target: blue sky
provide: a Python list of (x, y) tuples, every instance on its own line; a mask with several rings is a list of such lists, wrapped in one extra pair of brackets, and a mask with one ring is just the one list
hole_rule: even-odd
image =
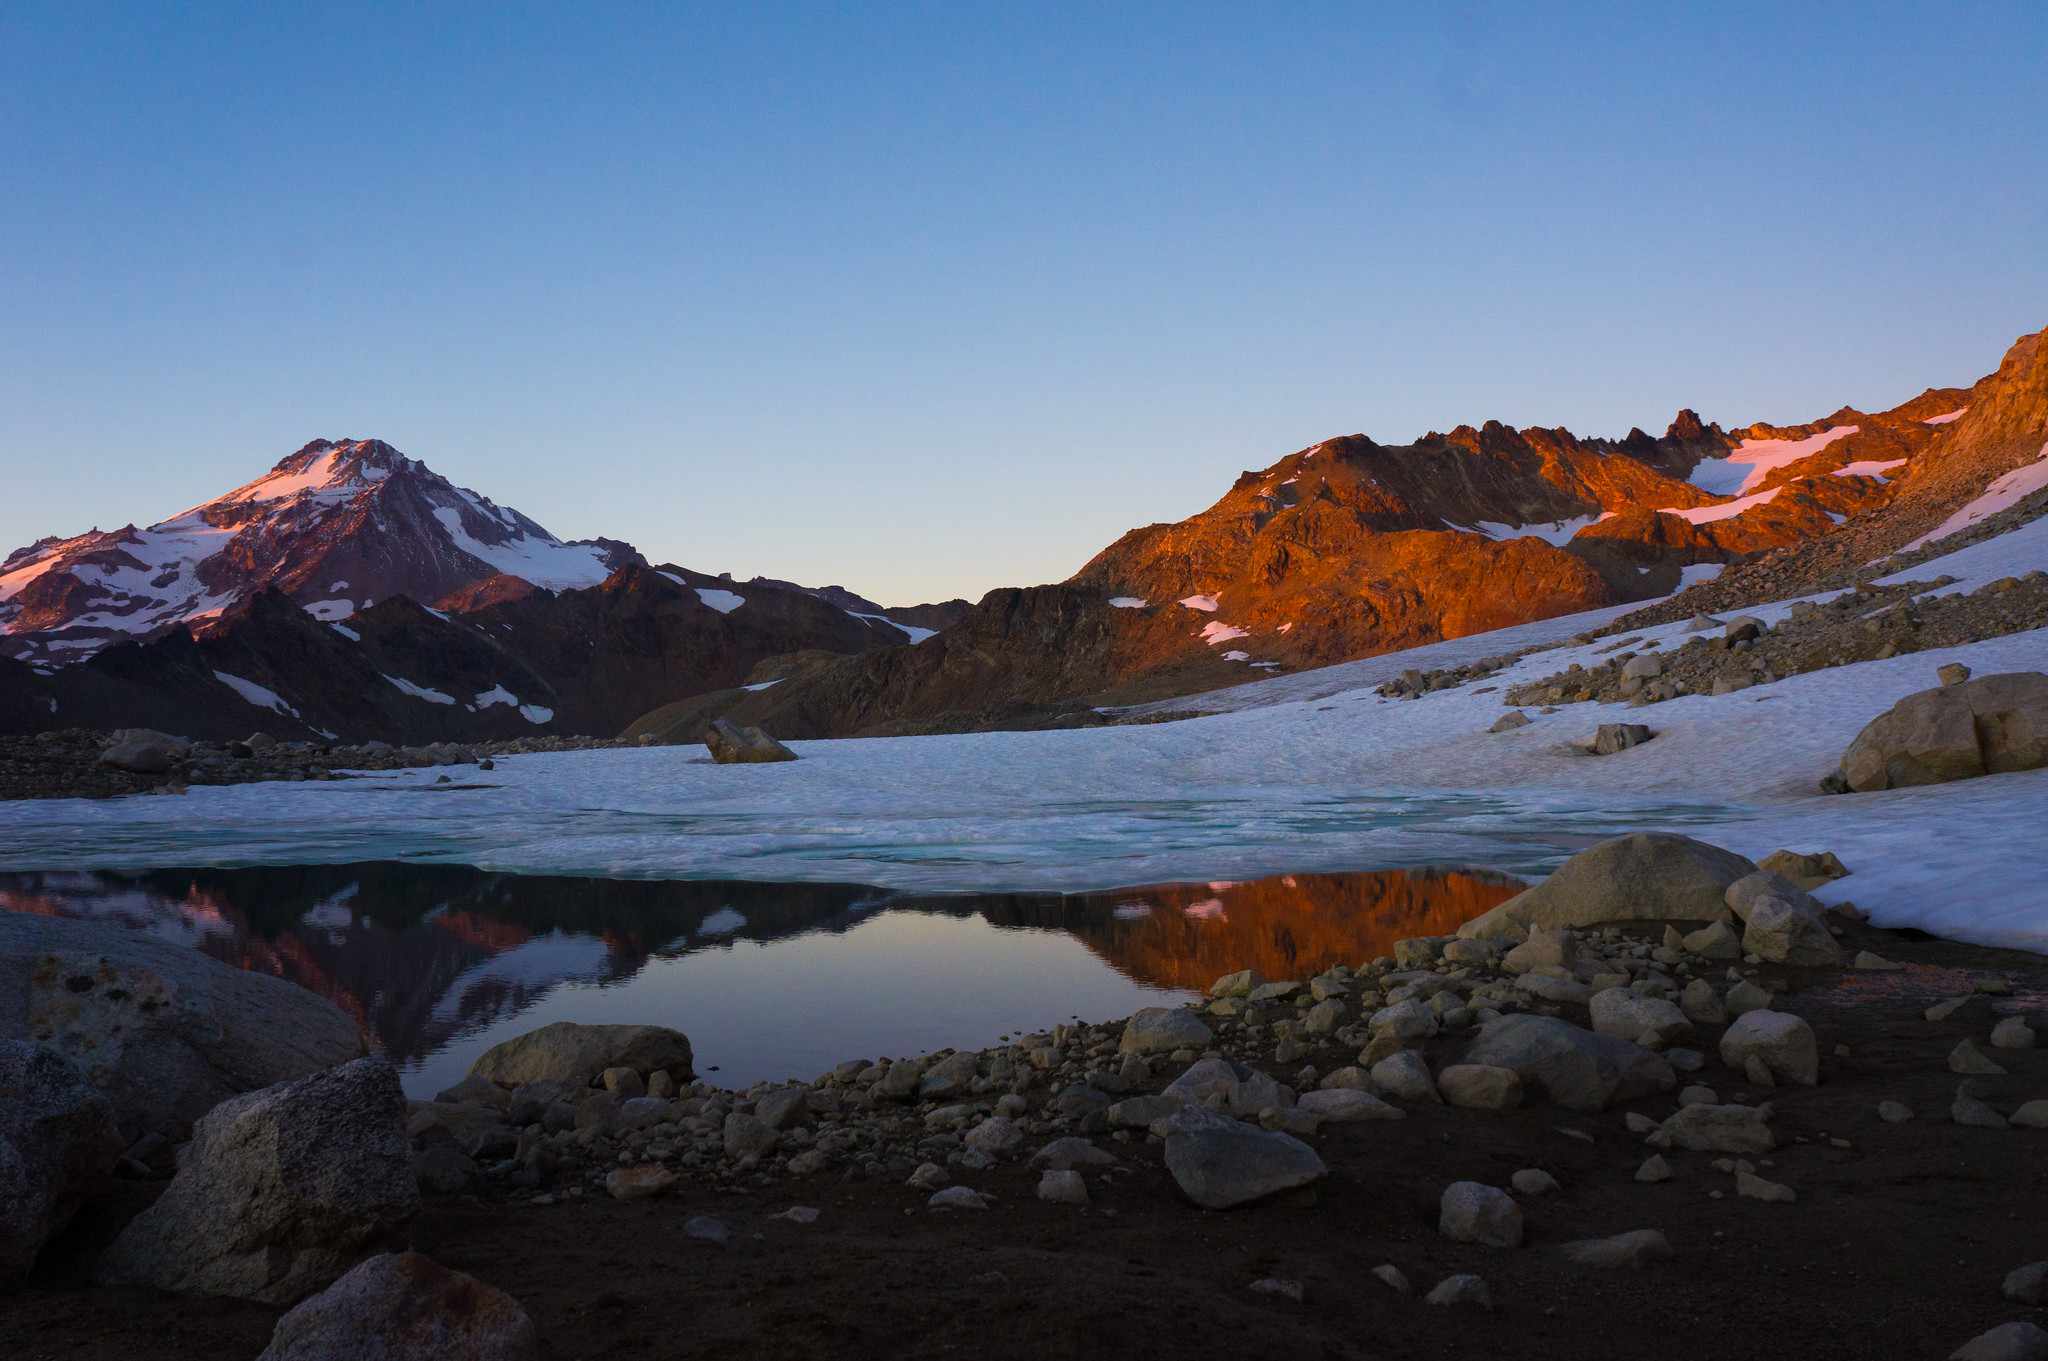
[(0, 7), (0, 545), (162, 517), (241, 482), (313, 436), (375, 435), (568, 536), (606, 533), (698, 569), (838, 582), (894, 603), (1062, 578), (1129, 526), (1187, 515), (1219, 497), (1236, 474), (1330, 435), (1360, 430), (1390, 442), (1486, 417), (1608, 434), (1662, 426), (1681, 404), (1728, 423), (1812, 419), (1843, 403), (1876, 406), (1987, 372), (2016, 334), (2048, 325), (2048, 9), (2036, 1), (1958, 5), (1388, 6), (1022, 5), (416, 6), (38, 5)]

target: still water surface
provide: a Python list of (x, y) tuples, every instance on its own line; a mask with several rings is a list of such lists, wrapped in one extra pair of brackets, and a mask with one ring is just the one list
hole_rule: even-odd
[(663, 1023), (687, 1032), (704, 1073), (722, 1085), (814, 1075), (845, 1059), (987, 1045), (1068, 1019), (1101, 1020), (1184, 998), (1240, 967), (1287, 979), (1388, 953), (1398, 937), (1446, 933), (1519, 889), (1515, 879), (1482, 871), (1424, 870), (1302, 875), (1083, 894), (911, 895), (843, 885), (623, 880), (513, 875), (445, 865), (378, 862), (314, 867), (0, 874), (0, 909), (103, 920), (190, 945), (230, 964), (287, 978), (338, 1003), (403, 1067), (408, 1093), (424, 1097), (455, 1083), (489, 1045), (551, 1021)]

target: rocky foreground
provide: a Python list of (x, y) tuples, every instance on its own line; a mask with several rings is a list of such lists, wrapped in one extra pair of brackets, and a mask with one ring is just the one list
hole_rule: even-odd
[[(27, 1028), (0, 1013), (0, 1279), (0, 1354), (23, 1356), (363, 1355), (516, 1357), (598, 1355), (1214, 1355), (1604, 1354), (2048, 1357), (2048, 1060), (2041, 1049), (2048, 961), (1875, 930), (1806, 891), (1846, 872), (1831, 856), (1782, 853), (1762, 866), (1687, 838), (1643, 834), (1602, 844), (1451, 936), (1402, 940), (1393, 955), (1299, 981), (1228, 975), (1200, 1007), (1150, 1009), (1113, 1024), (1063, 1026), (985, 1051), (847, 1062), (812, 1081), (726, 1091), (696, 1078), (688, 1037), (660, 1027), (552, 1025), (497, 1047), (436, 1101), (407, 1103), (383, 1060), (355, 1057), (317, 998), (170, 947), (77, 923), (17, 922), (0, 939), (0, 995), (26, 999)], [(155, 974), (174, 1005), (145, 1006), (134, 994)], [(213, 1103), (226, 1071), (248, 1092)]]

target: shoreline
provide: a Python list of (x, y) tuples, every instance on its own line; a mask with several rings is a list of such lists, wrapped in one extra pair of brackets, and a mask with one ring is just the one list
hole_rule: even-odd
[[(1576, 964), (1505, 968), (1507, 948), (1456, 935), (1402, 940), (1391, 955), (1298, 980), (1233, 979), (1197, 1005), (1038, 1033), (983, 1051), (842, 1064), (810, 1082), (728, 1089), (627, 1067), (556, 1093), (470, 1082), (449, 1101), (408, 1103), (408, 1138), (426, 1197), (405, 1241), (519, 1300), (553, 1355), (943, 1355), (970, 1344), (993, 1356), (1091, 1353), (1107, 1345), (1164, 1357), (1211, 1356), (1219, 1332), (1252, 1330), (1249, 1354), (1403, 1355), (1445, 1348), (1513, 1357), (1550, 1355), (1595, 1318), (1616, 1351), (1654, 1346), (1675, 1357), (1780, 1354), (1791, 1338), (1815, 1358), (1866, 1356), (1876, 1335), (1900, 1354), (1944, 1354), (1983, 1329), (2040, 1312), (1999, 1296), (1999, 1278), (2040, 1254), (2032, 1206), (2048, 1208), (2048, 1130), (1959, 1125), (1965, 1095), (2004, 1118), (2048, 1097), (2048, 1048), (2000, 1049), (1985, 1036), (2015, 1013), (2048, 1030), (2048, 958), (1893, 933), (1833, 912), (1840, 965), (1748, 963), (1696, 953), (1655, 922), (1578, 928)], [(86, 1357), (254, 1354), (278, 1309), (89, 1285), (94, 1235), (76, 1233), (21, 1294), (0, 1298), (0, 1340), (33, 1357), (44, 1332)], [(1630, 997), (1685, 1002), (1643, 1017), (1664, 1036), (1639, 1053), (1674, 1076), (1589, 1097), (1527, 1068), (1514, 1100), (1465, 1075), (1499, 1014), (1554, 1018), (1589, 1038), (1587, 1002), (1620, 976)], [(1216, 1122), (1312, 1148), (1323, 1174), (1230, 1208), (1207, 1208), (1176, 1169), (1174, 1145)], [(1810, 1086), (1795, 1051), (1764, 1050), (1765, 1068), (1730, 1066), (1729, 1033), (1743, 987), (1814, 1036)], [(1500, 1188), (1518, 1207), (1514, 1247), (1447, 1233), (1439, 1194), (1464, 1181)], [(1742, 1151), (1689, 1147), (1688, 1116), (1709, 1087), (1714, 1109), (1741, 1108)], [(1620, 1267), (1589, 1265), (1579, 1246), (1641, 1231), (1660, 1234), (1671, 1254)], [(1908, 1212), (1932, 1252), (1841, 1255)], [(1460, 1272), (1486, 1281), (1490, 1306), (1436, 1306), (1420, 1297)], [(646, 1325), (676, 1290), (693, 1301), (687, 1333)], [(1966, 1041), (2006, 1073), (1958, 1077), (1955, 1052)], [(1877, 1113), (1894, 1100), (1914, 1113), (1901, 1124)], [(1384, 1264), (1398, 1269), (1406, 1291), (1373, 1278)], [(139, 1203), (163, 1183), (127, 1183)], [(1862, 950), (1895, 967), (1853, 967)]]

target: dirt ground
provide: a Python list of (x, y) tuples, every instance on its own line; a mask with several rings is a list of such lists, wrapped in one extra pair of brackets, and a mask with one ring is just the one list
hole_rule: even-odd
[[(1817, 974), (1777, 1003), (1814, 1023), (1824, 1059), (1820, 1087), (1757, 1092), (1718, 1062), (1710, 1033), (1701, 1080), (1727, 1100), (1774, 1100), (1779, 1147), (1757, 1170), (1797, 1190), (1794, 1205), (1741, 1200), (1711, 1153), (1667, 1153), (1677, 1175), (1661, 1185), (1632, 1180), (1648, 1149), (1624, 1128), (1624, 1108), (1586, 1116), (1538, 1103), (1504, 1116), (1426, 1106), (1402, 1121), (1331, 1126), (1313, 1140), (1333, 1171), (1318, 1187), (1255, 1207), (1212, 1214), (1179, 1198), (1154, 1142), (1097, 1140), (1126, 1160), (1126, 1171), (1089, 1179), (1093, 1203), (1084, 1210), (1035, 1200), (1036, 1172), (1019, 1163), (962, 1179), (998, 1197), (986, 1212), (932, 1212), (910, 1187), (822, 1174), (753, 1197), (690, 1187), (656, 1202), (569, 1201), (546, 1207), (469, 1199), (431, 1201), (412, 1228), (413, 1246), (511, 1293), (533, 1314), (549, 1358), (921, 1357), (1344, 1358), (1445, 1357), (1944, 1357), (1979, 1331), (2018, 1317), (2048, 1325), (2048, 1313), (2002, 1300), (1999, 1283), (2011, 1268), (2048, 1257), (2048, 1131), (1959, 1128), (1946, 1115), (1957, 1084), (1945, 1056), (1967, 1034), (2011, 1072), (1979, 1082), (1996, 1108), (2048, 1095), (2048, 1050), (1989, 1050), (1986, 1023), (1926, 1022), (1922, 1008), (1989, 969), (2014, 979), (2018, 996), (1999, 1000), (2048, 1021), (2048, 959), (1860, 930), (1848, 943), (1913, 965), (1905, 974)], [(84, 1275), (114, 1216), (53, 1249), (26, 1290), (0, 1300), (0, 1356), (14, 1361), (250, 1358), (264, 1348), (276, 1309), (89, 1287)], [(1500, 1184), (1530, 1165), (1550, 1170), (1563, 1189), (1524, 1203), (1528, 1240), (1515, 1251), (1452, 1243), (1435, 1232), (1438, 1195), (1454, 1179)], [(1575, 1268), (1560, 1257), (1560, 1243), (1641, 1228), (1662, 1229), (1677, 1255), (1639, 1270)], [(1493, 1312), (1428, 1306), (1419, 1296), (1454, 1271), (1482, 1274), (1494, 1295)], [(723, 1247), (684, 1235), (691, 1215), (716, 1215), (733, 1231)], [(1415, 1284), (1414, 1298), (1395, 1293), (1369, 1273), (1391, 1261)], [(1301, 1303), (1249, 1288), (1274, 1276), (1302, 1283)], [(1875, 1114), (1880, 1099), (1904, 1100), (1919, 1118), (1890, 1126)], [(1661, 1119), (1675, 1108), (1675, 1093), (1628, 1107)], [(795, 1204), (822, 1211), (810, 1226), (772, 1218)], [(1451, 1062), (1458, 1046), (1445, 1042), (1431, 1063)]]

